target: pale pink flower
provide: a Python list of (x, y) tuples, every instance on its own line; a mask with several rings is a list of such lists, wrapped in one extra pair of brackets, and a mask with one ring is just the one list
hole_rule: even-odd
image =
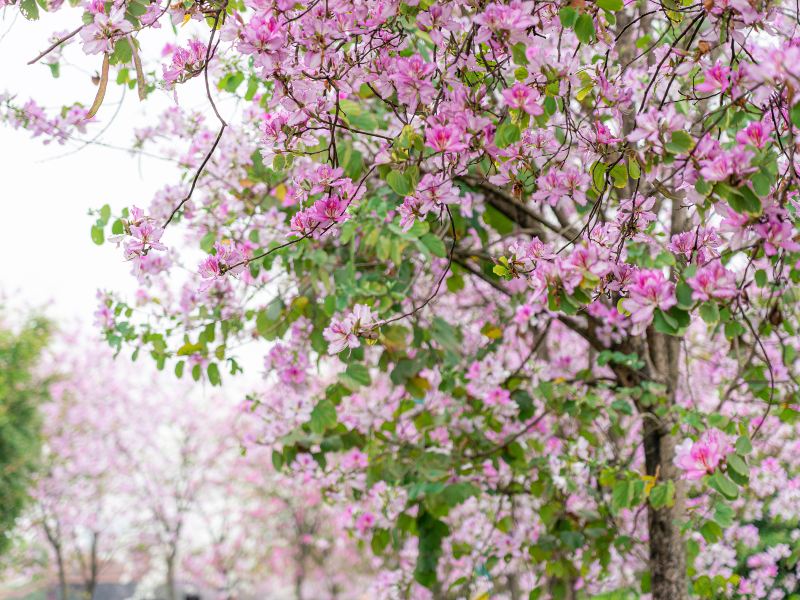
[(733, 449), (730, 443), (722, 432), (712, 429), (705, 432), (700, 439), (694, 442), (689, 439), (684, 440), (676, 449), (675, 465), (684, 470), (685, 478), (691, 480), (701, 480), (705, 475), (714, 473), (720, 464)]

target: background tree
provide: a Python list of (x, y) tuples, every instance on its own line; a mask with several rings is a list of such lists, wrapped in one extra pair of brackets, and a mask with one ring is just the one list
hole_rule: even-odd
[(10, 535), (29, 497), (28, 487), (39, 456), (41, 441), (39, 407), (47, 398), (47, 385), (39, 370), (40, 359), (49, 339), (50, 327), (47, 321), (39, 317), (23, 317), (22, 324), (10, 322), (8, 311), (4, 309), (0, 319), (0, 554), (7, 550), (10, 542)]

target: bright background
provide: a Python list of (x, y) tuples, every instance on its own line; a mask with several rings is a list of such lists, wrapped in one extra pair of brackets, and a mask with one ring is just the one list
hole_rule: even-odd
[[(112, 245), (95, 246), (89, 234), (93, 219), (86, 212), (108, 203), (115, 212), (128, 205), (147, 206), (155, 191), (166, 183), (177, 182), (176, 172), (169, 162), (129, 153), (134, 128), (152, 124), (155, 115), (174, 101), (170, 94), (160, 90), (141, 105), (134, 91), (124, 91), (111, 81), (104, 103), (95, 119), (99, 122), (64, 145), (34, 139), (29, 132), (0, 124), (0, 167), (5, 191), (0, 222), (0, 249), (4, 258), (0, 278), (0, 287), (18, 305), (47, 307), (47, 314), (55, 318), (92, 323), (97, 288), (118, 291), (127, 296), (135, 290), (135, 281), (119, 250)], [(81, 9), (65, 8), (55, 14), (43, 14), (40, 22), (25, 22), (15, 7), (0, 11), (0, 92), (11, 91), (16, 94), (15, 103), (22, 104), (30, 98), (47, 109), (55, 110), (76, 100), (90, 106), (97, 89), (90, 79), (100, 68), (100, 56), (86, 57), (80, 52), (78, 37), (65, 49), (60, 78), (54, 79), (45, 64), (25, 64), (48, 46), (48, 39), (54, 31), (71, 30), (80, 22)], [(158, 49), (175, 36), (168, 29), (143, 37), (143, 44), (158, 44)], [(96, 137), (98, 142), (120, 148), (83, 144)], [(170, 244), (168, 231), (164, 240)]]

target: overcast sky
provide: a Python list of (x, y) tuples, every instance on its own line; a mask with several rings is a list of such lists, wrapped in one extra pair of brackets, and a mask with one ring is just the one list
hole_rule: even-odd
[[(175, 173), (169, 163), (143, 157), (135, 157), (126, 152), (77, 142), (44, 145), (24, 130), (15, 131), (0, 123), (0, 155), (3, 184), (0, 241), (4, 259), (0, 279), (0, 287), (24, 304), (49, 305), (48, 313), (54, 316), (91, 322), (97, 288), (132, 291), (135, 284), (119, 250), (110, 245), (97, 247), (88, 236), (92, 222), (86, 211), (109, 203), (115, 211), (133, 204), (147, 207), (154, 192), (165, 183), (175, 180)], [(99, 67), (100, 56), (86, 58), (76, 44), (66, 49), (65, 58), (79, 64), (62, 67), (62, 76), (55, 80), (46, 66), (25, 64), (48, 45), (48, 36), (54, 31), (73, 29), (80, 20), (81, 10), (67, 8), (36, 23), (25, 22), (14, 6), (0, 12), (0, 90), (15, 93), (20, 104), (30, 97), (49, 109), (77, 101), (90, 105), (97, 90), (90, 77)], [(101, 123), (81, 138), (92, 139), (107, 124), (108, 128), (99, 139), (106, 143), (129, 148), (134, 128), (153, 121), (144, 112), (154, 115), (171, 101), (166, 92), (158, 92), (154, 102), (139, 103), (135, 92), (127, 93), (117, 116), (111, 121), (123, 93), (119, 86), (109, 85), (109, 91), (97, 118)], [(158, 49), (172, 32), (164, 31)]]

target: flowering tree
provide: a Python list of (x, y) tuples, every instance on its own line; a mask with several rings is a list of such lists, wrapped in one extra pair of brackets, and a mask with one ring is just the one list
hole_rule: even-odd
[[(239, 344), (262, 339), (267, 382), (250, 397), (277, 466), (330, 481), (329, 496), (351, 499), (352, 534), (368, 543), (384, 569), (376, 584), (387, 596), (464, 597), (486, 588), (510, 596), (571, 598), (601, 592), (650, 592), (655, 599), (772, 594), (759, 572), (793, 568), (792, 548), (761, 552), (734, 569), (710, 565), (700, 550), (737, 542), (747, 526), (763, 517), (792, 522), (772, 493), (748, 482), (766, 480), (764, 462), (792, 479), (793, 457), (777, 456), (773, 443), (797, 418), (797, 175), (799, 16), (794, 3), (768, 0), (488, 2), (329, 0), (308, 3), (214, 0), (172, 5), (134, 1), (82, 4), (83, 20), (38, 57), (45, 60), (74, 38), (101, 68), (93, 106), (71, 105), (55, 116), (7, 97), (5, 114), (10, 123), (62, 141), (104, 113), (102, 103), (109, 80), (138, 89), (140, 97), (197, 83), (207, 97), (207, 115), (171, 108), (155, 126), (135, 131), (135, 149), (171, 153), (185, 173), (181, 182), (164, 187), (146, 209), (98, 210), (91, 237), (119, 244), (143, 287), (136, 305), (104, 293), (97, 317), (112, 347), (150, 354), (158, 365), (217, 385), (225, 372), (240, 372)], [(167, 22), (198, 22), (160, 69), (151, 70), (145, 34)], [(62, 4), (23, 0), (19, 8), (31, 19)]]
[(178, 598), (179, 585), (191, 585), (225, 600), (281, 590), (298, 590), (297, 598), (326, 598), (330, 589), (353, 590), (355, 580), (336, 575), (343, 560), (354, 570), (362, 561), (345, 535), (340, 517), (345, 508), (322, 502), (321, 483), (307, 479), (304, 484), (274, 471), (270, 453), (257, 445), (242, 456), (240, 437), (257, 423), (249, 413), (242, 414), (237, 404), (203, 397), (185, 384), (174, 383), (154, 394), (150, 389), (154, 369), (136, 372), (101, 342), (89, 343), (75, 335), (61, 336), (50, 350), (43, 371), (54, 375), (49, 388), (50, 401), (40, 404), (44, 440), (41, 464), (32, 479), (32, 502), (21, 521), (5, 576), (57, 574), (60, 597), (67, 597), (70, 586), (81, 585), (86, 598), (93, 598), (99, 582), (118, 572), (130, 580), (161, 589), (166, 597)]

